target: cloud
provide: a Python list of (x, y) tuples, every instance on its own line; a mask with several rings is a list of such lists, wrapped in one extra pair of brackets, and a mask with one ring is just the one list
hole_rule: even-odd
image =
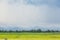
[[(13, 20), (13, 21), (16, 20), (15, 22), (19, 24), (26, 25), (35, 25), (40, 23), (44, 23), (46, 19), (46, 13), (47, 11), (45, 11), (45, 8), (47, 10), (47, 6), (48, 7), (47, 5), (38, 6), (26, 5), (19, 5), (19, 7), (16, 7), (16, 5), (14, 6), (9, 6), (9, 17), (11, 17), (8, 19), (11, 20), (13, 19), (9, 19), (11, 18), (14, 17), (16, 18), (14, 19)], [(11, 16), (11, 14), (12, 14), (12, 15)], [(15, 15), (14, 16), (14, 14), (15, 14)]]
[(4, 0), (3, 2), (0, 0), (1, 1), (0, 4), (0, 22), (5, 22), (6, 20), (7, 15), (8, 11), (7, 5)]
[[(60, 5), (59, 7), (60, 2), (59, 4), (60, 1), (56, 0), (19, 0), (13, 1), (10, 0), (6, 1), (2, 1), (0, 4), (0, 20), (1, 18), (0, 22), (13, 24), (17, 24), (25, 26), (28, 25), (28, 26), (32, 25), (30, 26), (35, 25), (40, 25), (42, 23), (60, 23), (60, 18), (59, 20), (60, 15), (59, 17), (60, 13), (60, 10), (59, 12), (60, 8), (59, 9)], [(19, 3), (19, 1), (20, 1), (20, 2)], [(23, 2), (24, 2), (24, 3), (23, 4)]]

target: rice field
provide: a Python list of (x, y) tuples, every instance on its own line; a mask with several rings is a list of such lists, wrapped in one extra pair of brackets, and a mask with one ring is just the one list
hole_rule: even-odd
[(0, 33), (0, 40), (60, 40), (60, 33)]

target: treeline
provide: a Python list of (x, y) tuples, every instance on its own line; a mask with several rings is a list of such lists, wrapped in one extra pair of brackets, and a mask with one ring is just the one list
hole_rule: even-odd
[(38, 30), (19, 30), (21, 31), (17, 30), (13, 30), (15, 31), (11, 30), (7, 31), (8, 30), (0, 30), (0, 32), (60, 32), (60, 31), (56, 30), (49, 30), (43, 31), (40, 29), (36, 29)]

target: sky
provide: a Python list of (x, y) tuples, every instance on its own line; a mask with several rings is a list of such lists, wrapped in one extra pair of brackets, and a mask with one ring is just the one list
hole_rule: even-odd
[(37, 26), (41, 24), (60, 24), (60, 0), (0, 0), (0, 23), (11, 24), (13, 24), (23, 26), (34, 26), (32, 25)]

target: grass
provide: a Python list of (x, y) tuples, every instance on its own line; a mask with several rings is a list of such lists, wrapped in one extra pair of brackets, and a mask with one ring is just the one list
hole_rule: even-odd
[(28, 33), (22, 32), (24, 33), (0, 33), (0, 40), (60, 40), (60, 33)]

